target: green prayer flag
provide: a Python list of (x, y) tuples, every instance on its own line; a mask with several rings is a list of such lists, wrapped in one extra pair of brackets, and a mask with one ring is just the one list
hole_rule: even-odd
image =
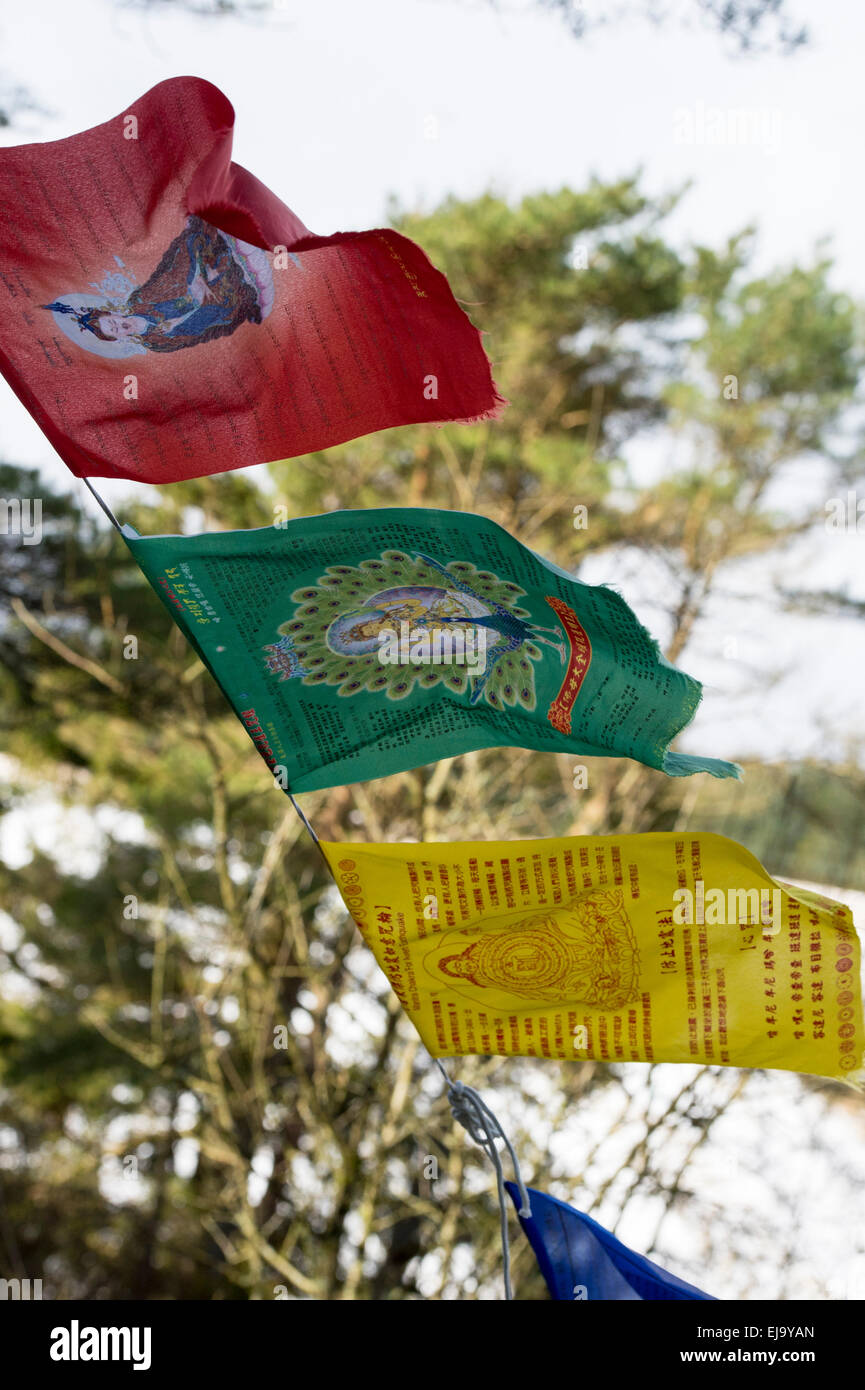
[(676, 777), (704, 771), (718, 777), (739, 776), (736, 764), (669, 752), (670, 741), (691, 721), (700, 699), (701, 685), (669, 664), (622, 597), (610, 587), (586, 585), (526, 548), (495, 523), (479, 515), (428, 509), (390, 508), (329, 513), (254, 530), (145, 538), (126, 526), (122, 532), (139, 565), (219, 684), (282, 787), (297, 793), (385, 776), (478, 748), (513, 746), (583, 756), (627, 756)]

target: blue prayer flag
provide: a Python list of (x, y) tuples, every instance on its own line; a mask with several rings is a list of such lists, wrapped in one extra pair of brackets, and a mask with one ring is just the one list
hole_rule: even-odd
[[(591, 1218), (556, 1198), (528, 1188), (532, 1216), (519, 1219), (530, 1242), (552, 1298), (557, 1301), (590, 1300), (683, 1300), (716, 1301), (713, 1296), (701, 1291), (631, 1250)], [(518, 1211), (520, 1207), (519, 1188), (508, 1181), (506, 1187)]]

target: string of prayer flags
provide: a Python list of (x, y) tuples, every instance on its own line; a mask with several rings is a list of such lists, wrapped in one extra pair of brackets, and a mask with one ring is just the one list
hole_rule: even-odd
[(0, 204), (16, 214), (0, 220), (0, 370), (74, 474), (166, 483), (312, 452), (389, 426), (494, 417), (505, 403), (495, 389), (479, 334), (454, 299), (447, 282), (414, 243), (390, 229), (315, 236), (272, 192), (231, 159), (234, 112), (225, 95), (207, 81), (185, 76), (158, 84), (120, 116), (69, 139), (0, 149)]
[(470, 1054), (702, 1064), (795, 1070), (865, 1086), (860, 944), (848, 908), (814, 893), (774, 881), (744, 847), (715, 833), (675, 832), (501, 842), (398, 844), (321, 844), (347, 907), (430, 1053), (436, 1057)]
[(517, 1209), (521, 1226), (531, 1245), (552, 1299), (558, 1301), (606, 1300), (625, 1301), (718, 1301), (631, 1250), (591, 1218), (562, 1201), (532, 1188), (528, 1189), (531, 1207), (531, 1216), (520, 1215), (521, 1197), (517, 1185), (508, 1181), (505, 1186)]
[(430, 509), (384, 509), (334, 512), (248, 531), (144, 538), (127, 526), (122, 531), (137, 562), (207, 666), (285, 790), (301, 792), (380, 777), (472, 750), (506, 745), (578, 755), (626, 756), (677, 777), (703, 771), (724, 778), (740, 774), (734, 763), (671, 752), (668, 744), (691, 719), (700, 699), (700, 684), (667, 663), (622, 597), (610, 587), (585, 585), (527, 549), (494, 522), (477, 515)]

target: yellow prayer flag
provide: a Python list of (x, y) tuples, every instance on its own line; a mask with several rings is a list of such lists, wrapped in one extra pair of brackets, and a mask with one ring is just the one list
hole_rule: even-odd
[(774, 881), (746, 848), (713, 833), (666, 832), (649, 834), (496, 842), (361, 845), (325, 843), (322, 847), (350, 912), (432, 1056), (478, 1054), (628, 1061), (665, 1061), (790, 1069), (865, 1084), (863, 1016), (859, 943), (849, 909), (823, 896)]

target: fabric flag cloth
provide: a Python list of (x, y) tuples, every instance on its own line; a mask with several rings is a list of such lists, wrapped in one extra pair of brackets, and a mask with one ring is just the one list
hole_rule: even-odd
[(736, 764), (669, 752), (669, 741), (691, 720), (700, 698), (700, 684), (668, 664), (623, 599), (612, 588), (587, 586), (534, 554), (494, 523), (480, 516), (429, 509), (384, 509), (338, 512), (249, 531), (143, 538), (126, 526), (122, 531), (140, 567), (209, 668), (285, 790), (299, 792), (375, 778), (475, 749), (508, 745), (580, 755), (627, 756), (675, 776), (705, 771), (720, 777), (737, 776)]
[(699, 832), (658, 833), (498, 842), (399, 844), (321, 844), (346, 905), (426, 1046), (435, 1058), (468, 1054), (704, 1064), (787, 1069), (865, 1085), (860, 946), (849, 909), (817, 894), (773, 880), (749, 851), (720, 835)]
[(158, 84), (115, 119), (65, 140), (0, 149), (0, 369), (74, 474), (166, 483), (315, 451), (387, 427), (413, 423), (489, 419), (505, 404), (495, 389), (478, 333), (452, 296), (447, 282), (415, 244), (390, 229), (315, 236), (272, 192), (231, 159), (234, 112), (227, 98), (207, 81), (185, 76)]
[[(713, 1296), (703, 1292), (633, 1251), (588, 1216), (562, 1201), (529, 1187), (531, 1217), (519, 1217), (521, 1226), (531, 1245), (552, 1298), (557, 1301), (591, 1300), (642, 1301), (717, 1301)], [(505, 1186), (519, 1213), (521, 1200), (516, 1184), (506, 1181)]]

